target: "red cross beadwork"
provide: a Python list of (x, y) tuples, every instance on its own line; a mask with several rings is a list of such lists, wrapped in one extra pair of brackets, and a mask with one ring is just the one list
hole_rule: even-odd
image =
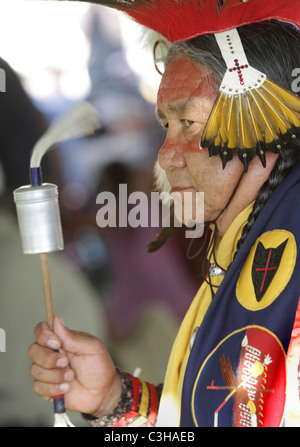
[(244, 65), (240, 65), (238, 59), (236, 59), (234, 60), (235, 64), (235, 67), (229, 68), (230, 73), (231, 72), (233, 71), (237, 71), (237, 72), (240, 82), (241, 85), (244, 85), (244, 81), (242, 71), (243, 69), (248, 68), (248, 64)]
[[(242, 71), (243, 69), (248, 68), (248, 64), (242, 65), (240, 65), (238, 59), (234, 59), (235, 65), (235, 67), (229, 68), (229, 70), (230, 72), (237, 71), (237, 72), (240, 82), (241, 85), (244, 85), (244, 81)], [(234, 49), (231, 40), (230, 35), (227, 35), (227, 42), (230, 48), (232, 54), (234, 54)]]

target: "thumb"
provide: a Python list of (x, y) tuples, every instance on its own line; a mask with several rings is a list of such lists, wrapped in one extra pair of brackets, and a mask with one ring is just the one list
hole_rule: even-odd
[(62, 348), (70, 353), (81, 355), (79, 354), (93, 354), (99, 351), (101, 343), (98, 339), (86, 333), (78, 331), (71, 330), (66, 327), (61, 317), (59, 316), (55, 316), (53, 329), (60, 339), (62, 343)]

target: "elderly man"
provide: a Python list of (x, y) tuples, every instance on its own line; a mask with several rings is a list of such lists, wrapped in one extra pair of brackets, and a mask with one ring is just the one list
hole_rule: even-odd
[[(179, 192), (184, 199), (184, 192), (204, 192), (204, 218), (212, 233), (207, 255), (211, 267), (181, 326), (170, 357), (164, 384), (155, 386), (116, 368), (100, 340), (65, 328), (61, 319), (56, 317), (53, 333), (44, 322), (35, 328), (36, 341), (28, 350), (33, 363), (31, 373), (35, 380), (33, 386), (36, 393), (48, 399), (64, 392), (66, 408), (83, 413), (93, 426), (280, 426), (284, 424), (300, 424), (297, 386), (299, 313), (298, 309), (300, 290), (299, 260), (297, 256), (300, 235), (299, 230), (300, 157), (299, 144), (300, 109), (298, 97), (291, 92), (293, 69), (299, 65), (299, 31), (280, 20), (279, 11), (269, 9), (264, 16), (267, 21), (239, 19), (237, 31), (214, 35), (203, 31), (188, 38), (173, 36), (157, 98), (157, 116), (168, 134), (157, 161), (173, 192)], [(239, 85), (227, 89), (225, 73), (236, 76)], [(255, 88), (248, 80), (246, 72), (254, 66)], [(245, 2), (228, 2), (234, 8)], [(202, 2), (178, 2), (198, 6)], [(145, 2), (119, 2), (125, 10), (124, 4)], [(226, 7), (226, 2), (217, 2), (219, 7)], [(227, 64), (233, 56), (234, 66)], [(118, 2), (102, 2), (114, 6)], [(247, 63), (241, 61), (247, 55)]]

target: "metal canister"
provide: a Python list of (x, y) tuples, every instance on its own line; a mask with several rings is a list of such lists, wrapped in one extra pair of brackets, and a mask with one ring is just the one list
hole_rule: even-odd
[(30, 186), (32, 185), (23, 186), (14, 191), (14, 199), (16, 206), (18, 220), (21, 237), (23, 252), (26, 254), (46, 253), (63, 250), (64, 247), (58, 199), (58, 190), (55, 184), (44, 183), (38, 186)]

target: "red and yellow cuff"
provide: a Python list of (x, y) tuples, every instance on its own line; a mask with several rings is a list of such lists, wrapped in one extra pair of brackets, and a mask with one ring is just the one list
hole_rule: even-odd
[(90, 425), (97, 427), (148, 427), (155, 426), (158, 410), (162, 387), (162, 385), (154, 385), (139, 378), (138, 378), (127, 372), (117, 368), (118, 372), (121, 376), (122, 380), (122, 392), (120, 400), (118, 404), (109, 414), (102, 418), (95, 418), (92, 416), (84, 414), (83, 417), (88, 421)]

